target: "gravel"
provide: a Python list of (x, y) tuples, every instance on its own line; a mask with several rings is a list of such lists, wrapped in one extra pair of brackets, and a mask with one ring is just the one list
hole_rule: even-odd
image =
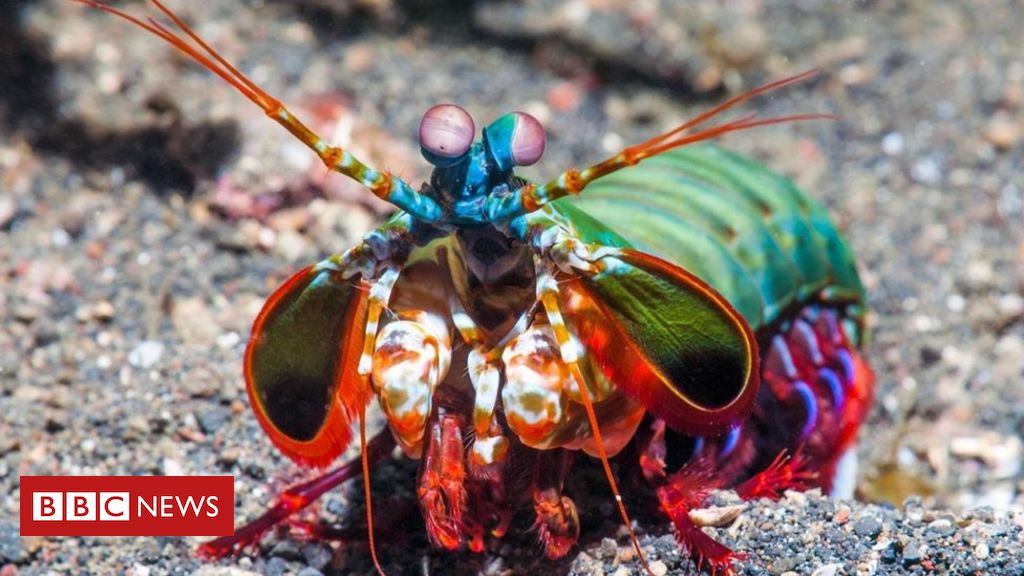
[[(1015, 3), (760, 2), (577, 0), (425, 3), (414, 1), (171, 2), (172, 6), (265, 88), (366, 161), (417, 182), (428, 176), (413, 139), (420, 114), (434, 103), (456, 100), (481, 123), (515, 108), (537, 115), (548, 129), (548, 153), (524, 174), (537, 178), (590, 162), (656, 133), (745, 87), (818, 66), (818, 79), (748, 105), (763, 115), (829, 111), (840, 120), (780, 126), (726, 138), (724, 144), (762, 159), (826, 203), (860, 257), (874, 330), (867, 352), (878, 378), (878, 403), (861, 436), (859, 501), (839, 502), (814, 494), (749, 504), (724, 526), (704, 528), (746, 556), (739, 574), (1024, 574), (1024, 188), (1019, 170), (1024, 152), (1024, 14)], [(66, 0), (23, 0), (12, 3), (0, 27), (0, 574), (96, 573), (157, 574), (373, 574), (365, 543), (308, 544), (295, 537), (270, 538), (253, 554), (210, 564), (195, 559), (193, 538), (20, 538), (17, 534), (20, 474), (234, 474), (238, 521), (257, 516), (282, 486), (308, 475), (275, 453), (248, 409), (240, 363), (251, 323), (268, 292), (296, 269), (342, 248), (379, 221), (385, 210), (364, 189), (326, 173), (283, 131), (225, 86), (148, 35)], [(562, 562), (541, 561), (528, 521), (480, 555), (432, 551), (417, 520), (400, 546), (382, 542), (381, 558), (391, 574), (640, 573), (596, 468), (589, 467), (575, 481), (585, 532), (581, 545)], [(666, 525), (634, 505), (646, 557), (658, 572), (691, 574)], [(308, 519), (358, 523), (363, 510), (359, 483), (330, 494)], [(382, 499), (411, 496), (415, 466), (395, 459), (374, 474), (374, 491)], [(728, 492), (715, 495), (717, 507), (737, 504)]]

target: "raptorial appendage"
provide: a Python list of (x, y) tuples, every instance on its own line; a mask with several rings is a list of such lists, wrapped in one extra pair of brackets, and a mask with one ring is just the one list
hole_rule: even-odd
[(400, 318), (385, 325), (377, 335), (373, 355), (371, 380), (389, 425), (407, 455), (419, 457), (425, 428), (432, 408), (432, 397), (447, 374), (451, 361), (451, 340), (447, 324), (443, 316), (423, 310), (404, 311), (399, 312)]
[(513, 339), (505, 349), (502, 356), (506, 380), (501, 394), (507, 424), (525, 445), (540, 448), (545, 447), (556, 428), (563, 420), (567, 409), (566, 386), (570, 381), (569, 370), (561, 360), (555, 340), (549, 324), (538, 324), (532, 326), (522, 334)]

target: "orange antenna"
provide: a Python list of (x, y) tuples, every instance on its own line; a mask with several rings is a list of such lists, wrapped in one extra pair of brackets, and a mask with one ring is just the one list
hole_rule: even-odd
[(269, 113), (274, 107), (280, 107), (280, 103), (270, 96), (227, 61), (200, 37), (173, 12), (158, 0), (151, 0), (156, 7), (173, 21), (176, 25), (199, 45), (206, 53), (201, 52), (182, 38), (151, 18), (143, 20), (121, 10), (94, 0), (75, 0), (75, 1), (103, 11), (123, 19), (161, 38), (182, 52), (188, 55), (233, 86), (249, 99)]
[(120, 18), (155, 35), (190, 57), (220, 77), (261, 108), (267, 116), (276, 121), (318, 155), (328, 168), (351, 178), (367, 187), (377, 196), (421, 219), (433, 221), (441, 217), (443, 210), (434, 200), (413, 190), (408, 184), (386, 172), (371, 168), (341, 148), (330, 144), (304, 124), (279, 101), (267, 93), (222, 56), (179, 17), (159, 0), (150, 0), (157, 9), (169, 18), (184, 36), (178, 34), (151, 18), (141, 19), (121, 10), (94, 0), (74, 0), (80, 3), (103, 11)]
[(360, 432), (360, 447), (364, 486), (364, 494), (366, 510), (368, 538), (369, 547), (373, 564), (377, 572), (381, 576), (387, 576), (382, 568), (377, 555), (375, 541), (373, 522), (372, 499), (372, 492), (370, 480), (370, 469), (367, 448), (365, 416), (365, 406), (361, 411), (359, 420)]
[[(563, 351), (562, 357), (574, 379), (580, 394), (603, 468), (621, 517), (626, 527), (632, 544), (645, 571), (654, 576), (632, 527), (632, 521), (625, 506), (609, 461), (606, 448), (593, 405), (593, 401), (586, 386), (586, 380), (575, 357), (567, 357)], [(557, 284), (552, 275), (542, 266), (538, 264), (538, 296), (550, 323), (557, 342), (562, 350), (569, 346), (571, 339), (568, 328), (565, 324), (559, 307)]]
[(631, 543), (636, 551), (640, 562), (645, 571), (654, 576), (653, 572), (648, 563), (632, 527), (632, 521), (626, 508), (611, 467), (590, 394), (585, 385), (584, 377), (577, 363), (573, 362), (569, 364), (570, 371), (575, 379), (583, 402), (605, 474), (616, 502), (619, 511), (628, 532)]
[(485, 209), (493, 221), (505, 221), (534, 211), (550, 202), (566, 196), (579, 193), (590, 183), (600, 177), (623, 168), (634, 165), (642, 160), (685, 145), (714, 138), (727, 133), (775, 124), (813, 120), (836, 119), (834, 115), (815, 113), (782, 116), (758, 119), (755, 113), (690, 134), (683, 133), (756, 96), (806, 80), (818, 74), (818, 70), (810, 70), (800, 74), (764, 85), (733, 97), (666, 132), (639, 144), (625, 148), (614, 156), (582, 170), (569, 170), (542, 186), (527, 184), (510, 195), (500, 197)]
[[(670, 149), (705, 140), (711, 139), (727, 133), (763, 126), (800, 121), (830, 119), (836, 119), (834, 115), (814, 113), (784, 116), (758, 119), (756, 113), (752, 113), (739, 119), (686, 136), (682, 136), (664, 142), (665, 135), (659, 136), (638, 145), (625, 149), (622, 154), (626, 155), (627, 165), (635, 164), (643, 159), (660, 154)], [(620, 168), (611, 166), (610, 169), (602, 172), (598, 167), (603, 168), (605, 163), (594, 166), (595, 178)]]
[[(677, 127), (665, 133), (655, 137), (641, 144), (627, 148), (622, 152), (650, 147), (654, 147), (675, 135), (697, 126), (742, 103), (762, 94), (776, 90), (814, 77), (820, 72), (816, 69), (812, 69), (802, 73), (766, 84), (733, 97), (700, 114)], [(769, 122), (764, 121), (754, 124), (736, 127), (726, 131), (740, 130), (770, 123), (777, 123), (811, 119), (834, 118), (830, 115), (811, 114), (776, 118)], [(679, 146), (698, 140), (684, 141), (664, 149)], [(710, 138), (725, 132), (721, 132), (700, 139)], [(749, 115), (745, 120), (752, 120), (753, 115)], [(647, 156), (658, 154), (656, 152)]]

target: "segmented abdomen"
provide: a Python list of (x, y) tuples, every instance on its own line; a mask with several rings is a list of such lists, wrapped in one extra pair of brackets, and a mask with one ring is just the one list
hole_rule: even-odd
[(819, 484), (830, 489), (836, 464), (853, 443), (872, 396), (871, 373), (857, 352), (863, 340), (864, 291), (851, 251), (822, 206), (787, 180), (751, 159), (712, 145), (696, 145), (668, 152), (594, 182), (580, 198), (567, 200), (641, 249), (675, 263), (705, 280), (723, 294), (756, 330), (762, 353), (762, 388), (756, 410), (749, 421), (726, 437), (697, 442), (693, 452), (715, 462), (720, 472), (735, 482), (766, 464), (781, 450), (801, 448), (821, 475)]

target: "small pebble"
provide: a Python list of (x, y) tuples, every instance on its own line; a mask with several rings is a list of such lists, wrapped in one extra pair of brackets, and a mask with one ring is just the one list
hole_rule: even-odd
[(206, 435), (202, 432), (193, 428), (183, 427), (177, 431), (182, 438), (190, 442), (200, 443), (206, 441)]
[(106, 300), (101, 300), (93, 305), (91, 310), (93, 318), (102, 322), (107, 322), (113, 319), (116, 312), (112, 303)]
[(842, 504), (838, 508), (833, 516), (833, 521), (837, 524), (842, 525), (846, 523), (850, 519), (851, 510), (849, 506)]
[(839, 564), (832, 563), (830, 564), (823, 565), (814, 570), (811, 576), (836, 576), (839, 572), (842, 566)]
[(26, 558), (26, 554), (21, 544), (18, 527), (9, 522), (4, 521), (0, 523), (0, 561), (17, 563), (21, 562)]
[(937, 161), (931, 158), (924, 158), (917, 161), (911, 168), (911, 177), (918, 182), (927, 185), (934, 185), (938, 184), (941, 178), (941, 170)]
[(928, 535), (935, 537), (947, 537), (956, 533), (957, 527), (953, 522), (947, 519), (939, 519), (930, 523), (926, 531)]
[(966, 299), (962, 296), (958, 294), (952, 294), (946, 297), (946, 305), (949, 310), (956, 313), (963, 312), (966, 306)]
[(241, 340), (239, 333), (234, 331), (230, 331), (219, 335), (216, 339), (216, 343), (218, 347), (225, 350), (229, 350), (235, 347)]
[(267, 561), (263, 571), (266, 576), (282, 576), (287, 570), (287, 561), (279, 556), (273, 556)]
[(213, 434), (222, 428), (228, 422), (230, 417), (226, 408), (218, 405), (198, 409), (195, 415), (197, 421), (202, 431), (207, 434)]
[(619, 562), (625, 563), (632, 562), (636, 557), (636, 551), (634, 547), (628, 545), (628, 547), (619, 548), (618, 557)]
[(54, 391), (43, 387), (24, 384), (17, 387), (13, 393), (13, 398), (23, 401), (27, 403), (40, 404), (48, 402), (54, 397)]
[(580, 88), (576, 83), (569, 81), (564, 81), (550, 88), (547, 94), (547, 103), (556, 111), (564, 114), (572, 111), (579, 107), (583, 99), (583, 94)]
[(960, 437), (952, 439), (949, 445), (949, 451), (953, 456), (963, 459), (973, 458), (981, 460), (992, 469), (993, 475), (997, 478), (1008, 478), (1016, 476), (1021, 468), (1024, 455), (1024, 444), (1018, 436), (1012, 435), (1004, 436), (994, 432), (989, 432), (976, 436)]
[(325, 566), (329, 563), (332, 557), (332, 552), (329, 547), (321, 544), (308, 544), (302, 548), (302, 554), (306, 562), (309, 566), (318, 570), (323, 570)]
[(17, 211), (17, 206), (13, 198), (9, 195), (0, 196), (0, 229), (4, 228), (13, 218)]
[(350, 73), (361, 73), (366, 71), (372, 67), (375, 59), (374, 48), (369, 44), (365, 42), (355, 42), (345, 50), (341, 65)]
[(730, 65), (738, 67), (749, 66), (765, 56), (770, 40), (765, 30), (757, 21), (746, 19), (739, 19), (736, 22), (720, 31), (722, 56)]
[(610, 560), (616, 557), (618, 550), (618, 544), (613, 538), (603, 538), (601, 542), (600, 551), (600, 558), (606, 560)]
[(881, 142), (882, 151), (889, 156), (893, 156), (901, 154), (904, 149), (904, 138), (899, 132), (891, 132), (884, 136)]
[(890, 542), (879, 551), (879, 560), (884, 564), (894, 564), (897, 562), (899, 555), (897, 547), (895, 542)]
[(985, 140), (991, 144), (999, 151), (1005, 151), (1014, 147), (1020, 139), (1020, 134), (1017, 127), (1008, 115), (1002, 113), (998, 113), (991, 118), (983, 132)]
[(306, 206), (300, 206), (298, 207), (290, 208), (279, 210), (271, 214), (267, 219), (267, 224), (270, 228), (279, 232), (287, 231), (294, 232), (302, 230), (308, 226), (312, 218), (311, 214)]
[(285, 230), (276, 234), (275, 242), (273, 246), (275, 253), (287, 260), (298, 260), (306, 256), (312, 249), (312, 245), (306, 237), (294, 231)]
[(279, 557), (288, 560), (297, 560), (302, 557), (301, 552), (296, 542), (289, 539), (276, 541), (270, 552), (271, 556)]
[(21, 304), (13, 307), (12, 314), (15, 320), (28, 324), (34, 321), (41, 315), (42, 311), (41, 307), (33, 304)]
[(911, 541), (905, 545), (902, 554), (904, 567), (908, 567), (920, 563), (924, 558), (924, 545), (916, 541)]
[(864, 66), (856, 64), (851, 64), (842, 67), (839, 71), (839, 78), (842, 83), (847, 86), (855, 86), (864, 84), (872, 79), (872, 73), (870, 69)]
[(244, 466), (243, 470), (247, 475), (256, 480), (263, 480), (266, 476), (266, 472), (264, 468), (258, 464), (254, 463), (249, 463)]
[(791, 556), (779, 558), (770, 564), (769, 569), (772, 574), (778, 574), (780, 575), (794, 570), (800, 562), (797, 559)]
[(230, 566), (220, 566), (204, 565), (191, 574), (194, 576), (259, 576), (258, 573)]
[(129, 364), (137, 368), (146, 369), (150, 368), (156, 364), (160, 359), (164, 351), (164, 343), (152, 340), (145, 340), (137, 345), (129, 352), (128, 359)]
[(651, 571), (654, 576), (665, 576), (668, 571), (668, 567), (663, 561), (659, 560), (655, 560), (649, 563), (649, 567)]
[(217, 460), (218, 463), (226, 467), (230, 467), (237, 463), (240, 457), (241, 453), (240, 449), (229, 447), (224, 447), (219, 453)]
[(181, 476), (185, 474), (184, 468), (177, 460), (170, 458), (164, 458), (161, 464), (161, 468), (164, 475), (169, 476)]
[(882, 532), (882, 525), (879, 520), (871, 516), (867, 516), (857, 521), (853, 526), (854, 533), (860, 536), (874, 539)]
[(742, 504), (734, 506), (713, 507), (694, 510), (689, 513), (689, 517), (692, 522), (698, 526), (705, 527), (723, 527), (732, 524), (745, 508)]

